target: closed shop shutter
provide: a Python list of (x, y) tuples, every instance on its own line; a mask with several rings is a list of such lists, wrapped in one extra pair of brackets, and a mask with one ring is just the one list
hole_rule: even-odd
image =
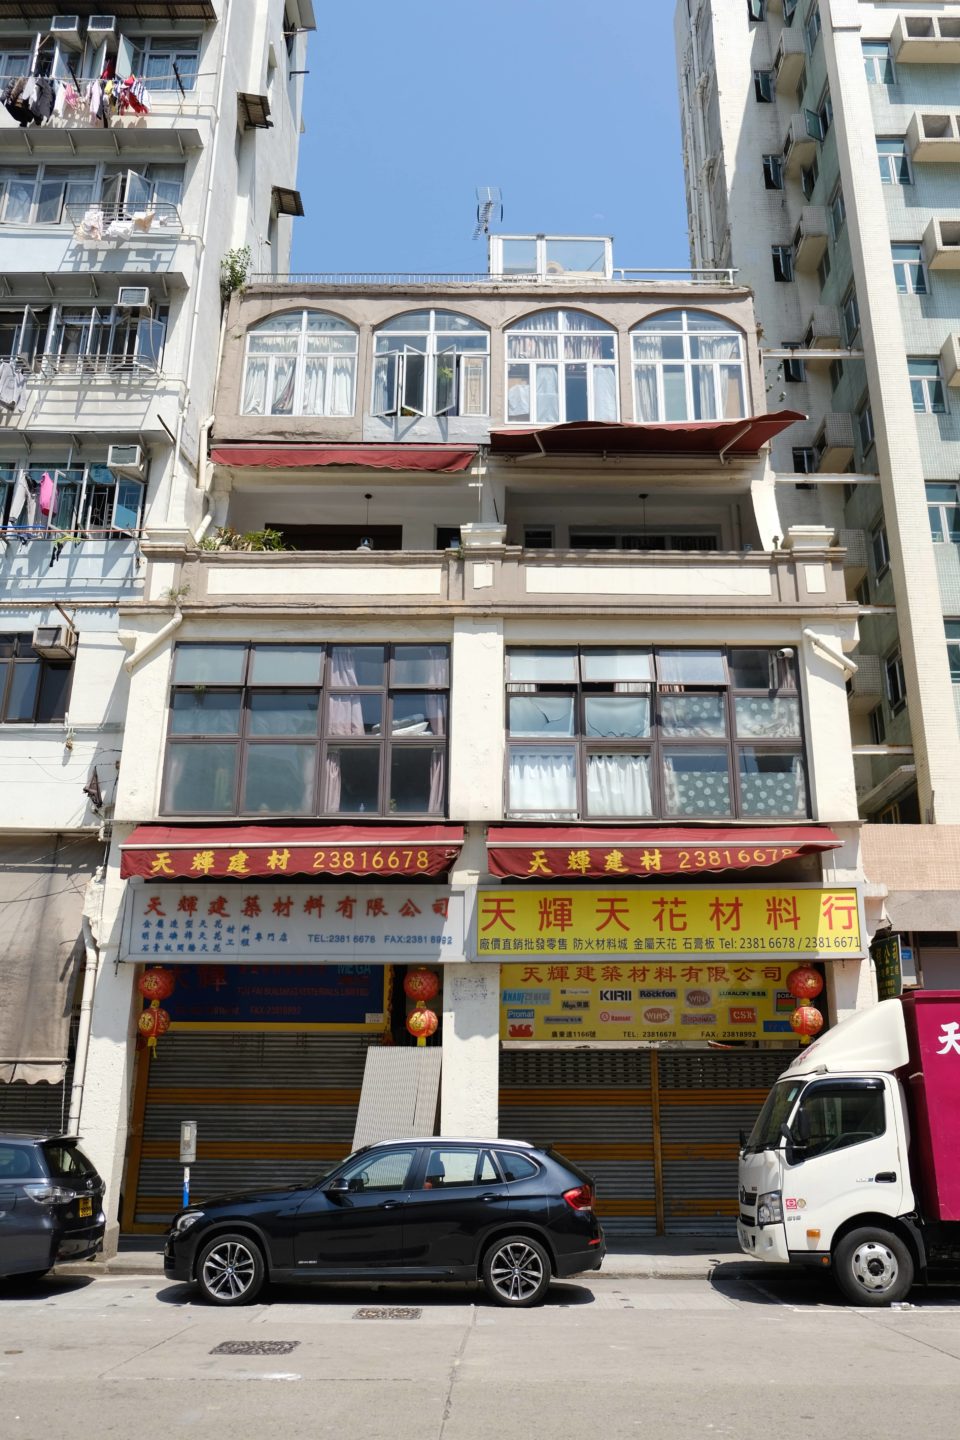
[(665, 1233), (733, 1233), (737, 1214), (739, 1131), (749, 1132), (772, 1084), (795, 1056), (789, 1051), (690, 1052), (662, 1051), (657, 1055), (659, 1071), (659, 1107), (662, 1153)]
[(652, 1234), (656, 1230), (650, 1071), (650, 1052), (635, 1050), (611, 1051), (536, 1051), (506, 1050), (501, 1053), (500, 1132), (505, 1137), (550, 1144), (593, 1176), (598, 1190), (597, 1208), (608, 1234)]
[(304, 1033), (171, 1033), (164, 1037), (147, 1073), (141, 1125), (134, 1119), (127, 1186), (136, 1192), (125, 1199), (125, 1224), (164, 1225), (181, 1204), (182, 1168), (179, 1163), (180, 1121), (195, 1120), (198, 1126), (197, 1161), (191, 1167), (191, 1201), (236, 1190), (279, 1187), (310, 1181), (351, 1151), (369, 1036)]
[(29, 1084), (21, 1081), (0, 1084), (0, 1133), (13, 1133), (39, 1135), (56, 1135), (64, 1133), (69, 1113), (73, 1065), (68, 1063), (65, 1079), (55, 1084), (41, 1082)]

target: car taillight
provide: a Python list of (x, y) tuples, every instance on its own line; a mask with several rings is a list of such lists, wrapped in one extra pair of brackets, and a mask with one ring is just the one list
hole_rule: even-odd
[(575, 1211), (584, 1211), (592, 1209), (594, 1196), (592, 1186), (587, 1183), (562, 1193), (564, 1201)]
[(39, 1204), (51, 1204), (68, 1203), (78, 1198), (77, 1193), (70, 1189), (56, 1185), (43, 1182), (28, 1183), (23, 1186), (24, 1193)]

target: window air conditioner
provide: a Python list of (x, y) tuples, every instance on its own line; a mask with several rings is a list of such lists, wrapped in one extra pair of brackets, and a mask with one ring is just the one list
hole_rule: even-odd
[(137, 476), (143, 476), (145, 458), (142, 448), (136, 444), (112, 444), (108, 446), (107, 468), (126, 475)]
[(116, 33), (116, 16), (107, 14), (91, 15), (87, 23), (87, 38), (98, 43)]
[(77, 634), (69, 625), (39, 627), (33, 632), (32, 643), (33, 648), (43, 659), (61, 661), (74, 659), (77, 651)]
[(148, 287), (121, 286), (118, 290), (117, 303), (117, 308), (123, 310), (136, 310), (142, 313), (149, 312), (151, 308), (150, 299), (150, 292)]
[(64, 48), (72, 50), (78, 50), (82, 49), (83, 40), (80, 32), (80, 18), (77, 14), (53, 15), (50, 21), (49, 34)]

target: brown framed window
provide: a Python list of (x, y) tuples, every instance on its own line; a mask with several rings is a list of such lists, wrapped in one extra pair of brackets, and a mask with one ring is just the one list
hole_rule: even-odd
[(446, 802), (449, 651), (445, 645), (185, 643), (176, 647), (170, 703), (162, 811), (179, 815), (444, 815)]
[(507, 650), (506, 719), (508, 742), (506, 812), (509, 816), (548, 819), (661, 818), (668, 819), (803, 818), (809, 813), (800, 703), (793, 655), (769, 648), (662, 647), (637, 648), (583, 647)]
[(0, 634), (0, 723), (56, 723), (64, 719), (69, 698), (72, 675), (72, 662), (55, 662), (44, 659), (32, 648), (32, 632)]

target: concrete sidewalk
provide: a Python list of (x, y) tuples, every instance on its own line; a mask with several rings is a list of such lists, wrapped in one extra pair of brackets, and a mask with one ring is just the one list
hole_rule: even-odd
[[(608, 1250), (600, 1273), (611, 1278), (646, 1278), (707, 1279), (716, 1266), (732, 1264), (752, 1266), (761, 1263), (730, 1247), (729, 1237), (694, 1237), (672, 1236), (614, 1240), (608, 1243)], [(76, 1274), (144, 1276), (163, 1276), (162, 1237), (121, 1236), (119, 1253), (109, 1259), (60, 1265), (57, 1274)]]

